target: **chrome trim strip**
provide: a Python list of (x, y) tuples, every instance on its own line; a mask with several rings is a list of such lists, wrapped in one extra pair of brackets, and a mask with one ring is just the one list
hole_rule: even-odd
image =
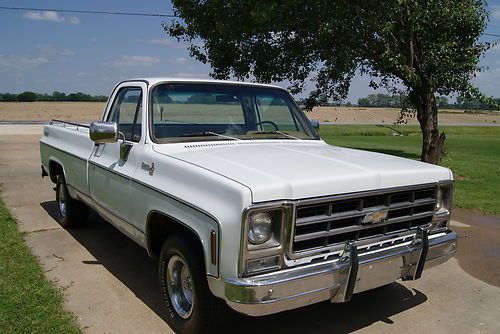
[[(128, 237), (135, 242), (140, 246), (144, 248), (146, 246), (139, 239), (135, 238), (133, 234), (127, 231), (131, 228), (136, 231), (144, 235), (144, 232), (123, 218), (117, 215), (116, 212), (112, 211), (105, 207), (98, 204), (97, 202), (93, 201), (95, 210), (98, 212), (101, 211), (100, 216), (114, 226)], [(115, 218), (115, 220), (106, 217), (106, 216)]]
[(56, 125), (53, 123), (58, 123), (62, 125), (63, 125), (64, 128), (66, 123), (67, 124), (72, 125), (77, 127), (77, 131), (79, 127), (81, 127), (89, 129), (89, 125), (77, 123), (67, 121), (56, 119), (52, 119), (49, 123), (49, 125)]
[(377, 195), (381, 195), (391, 193), (401, 192), (429, 188), (438, 186), (442, 181), (438, 182), (406, 186), (388, 188), (372, 190), (369, 191), (355, 192), (343, 194), (327, 196), (305, 199), (297, 200), (297, 205), (301, 206), (325, 202), (336, 201), (361, 197)]
[(95, 205), (90, 197), (90, 196), (82, 192), (78, 189), (72, 185), (68, 184), (66, 185), (71, 188), (76, 194), (79, 200), (85, 203), (87, 206), (92, 207)]

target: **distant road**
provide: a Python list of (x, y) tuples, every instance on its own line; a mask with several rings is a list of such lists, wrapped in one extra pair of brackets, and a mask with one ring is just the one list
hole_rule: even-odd
[(40, 124), (44, 124), (48, 122), (49, 121), (37, 121), (21, 120), (15, 121), (17, 120), (0, 120), (0, 124), (7, 124), (20, 125), (24, 124), (29, 125)]

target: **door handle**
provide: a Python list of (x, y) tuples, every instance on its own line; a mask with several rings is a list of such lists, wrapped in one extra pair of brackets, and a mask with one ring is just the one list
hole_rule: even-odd
[(155, 167), (155, 165), (153, 161), (151, 164), (148, 164), (144, 162), (142, 162), (141, 167), (143, 169), (147, 171), (148, 171), (149, 175), (153, 175)]

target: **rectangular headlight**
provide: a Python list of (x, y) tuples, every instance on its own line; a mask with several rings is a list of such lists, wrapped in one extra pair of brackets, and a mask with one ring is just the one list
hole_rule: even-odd
[(447, 184), (441, 184), (438, 186), (436, 200), (436, 209), (437, 213), (446, 211), (451, 212), (452, 205), (453, 191), (453, 186), (452, 182)]
[(241, 252), (239, 262), (239, 272), (241, 276), (253, 275), (259, 273), (272, 271), (281, 268), (284, 251), (285, 237), (290, 228), (292, 217), (292, 206), (290, 202), (283, 201), (270, 203), (253, 205), (245, 210), (243, 214), (241, 241)]
[(449, 182), (444, 183), (440, 183), (437, 190), (436, 197), (436, 210), (433, 219), (432, 228), (432, 232), (437, 232), (442, 231), (448, 229), (449, 221), (450, 221), (452, 205), (453, 195), (453, 183)]

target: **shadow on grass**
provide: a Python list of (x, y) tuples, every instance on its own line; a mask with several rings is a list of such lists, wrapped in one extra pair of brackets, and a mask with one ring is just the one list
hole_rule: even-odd
[[(306, 333), (343, 333), (355, 331), (380, 321), (389, 324), (393, 323), (390, 317), (426, 302), (427, 298), (423, 293), (417, 290), (410, 290), (397, 282), (383, 287), (355, 295), (352, 301), (344, 304), (332, 304), (328, 302), (324, 302), (294, 310), (257, 318), (248, 317), (237, 314), (228, 317), (221, 332), (255, 333), (255, 328), (265, 328), (267, 332)], [(149, 257), (145, 250), (124, 235), (110, 224), (104, 222), (96, 213), (92, 213), (86, 226), (67, 230), (73, 237), (95, 257), (96, 261), (83, 261), (88, 265), (101, 264), (114, 276), (130, 289), (132, 293), (161, 318), (165, 320), (166, 311), (161, 296), (157, 268), (157, 261)], [(40, 204), (43, 208), (53, 219), (57, 221), (57, 209), (55, 201), (48, 201)]]

